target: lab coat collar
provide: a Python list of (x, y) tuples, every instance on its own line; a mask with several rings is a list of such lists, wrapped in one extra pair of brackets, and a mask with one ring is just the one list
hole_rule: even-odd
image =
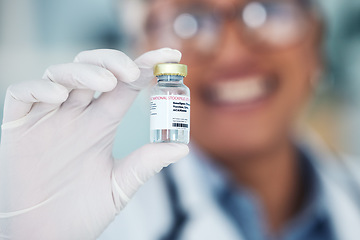
[(181, 196), (180, 203), (183, 209), (190, 215), (180, 238), (186, 240), (211, 239), (244, 240), (243, 236), (239, 236), (239, 231), (228, 217), (219, 207), (213, 196), (208, 184), (204, 180), (200, 169), (196, 161), (194, 154), (191, 154), (187, 157), (176, 164), (172, 170), (173, 176), (178, 188), (179, 194)]
[[(319, 177), (322, 185), (324, 196), (324, 201), (329, 213), (336, 239), (345, 240), (356, 240), (360, 239), (360, 181), (352, 172), (357, 171), (354, 169), (360, 170), (360, 165), (355, 163), (351, 160), (337, 154), (331, 152), (316, 133), (312, 131), (305, 131), (306, 135), (302, 134), (297, 140), (300, 147), (311, 156), (312, 162)], [(352, 165), (352, 169), (348, 170), (348, 165)]]

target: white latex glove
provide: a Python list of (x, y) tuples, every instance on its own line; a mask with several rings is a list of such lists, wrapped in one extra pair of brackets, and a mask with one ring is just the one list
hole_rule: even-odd
[[(52, 66), (47, 69), (42, 80), (25, 82), (9, 87), (5, 101), (4, 116), (0, 154), (0, 239), (55, 240), (78, 240), (95, 239), (109, 224), (142, 184), (164, 167), (188, 154), (188, 146), (180, 144), (148, 144), (134, 152), (121, 161), (114, 161), (112, 154), (113, 143), (117, 127), (123, 116), (137, 95), (140, 89), (148, 85), (152, 77), (152, 69), (155, 64), (163, 62), (178, 62), (182, 56), (179, 51), (168, 49), (161, 49), (146, 53), (134, 61), (121, 52), (114, 50), (97, 50), (81, 52), (75, 59), (76, 62)], [(93, 98), (95, 91), (105, 92), (97, 99)]]

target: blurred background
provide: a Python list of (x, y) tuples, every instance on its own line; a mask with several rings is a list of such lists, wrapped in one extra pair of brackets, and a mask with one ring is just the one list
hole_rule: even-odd
[[(133, 55), (128, 43), (129, 39), (123, 29), (130, 23), (123, 22), (121, 8), (123, 0), (0, 0), (0, 103), (1, 107), (0, 114), (2, 120), (2, 108), (7, 85), (21, 81), (40, 79), (44, 71), (49, 65), (68, 62), (72, 61), (76, 54), (80, 51), (99, 48), (109, 48), (120, 49), (126, 53)], [(349, 154), (360, 156), (360, 0), (321, 0), (320, 5), (324, 12), (327, 24), (327, 33), (324, 40), (324, 56), (326, 60), (326, 70), (322, 75), (323, 80), (304, 118), (317, 130), (332, 147)], [(130, 110), (119, 130), (115, 145), (127, 148), (115, 148), (114, 153), (117, 158), (123, 157), (138, 147), (148, 142), (149, 136), (149, 126), (147, 93), (143, 92)], [(136, 15), (142, 15), (141, 9), (134, 8), (131, 14)]]

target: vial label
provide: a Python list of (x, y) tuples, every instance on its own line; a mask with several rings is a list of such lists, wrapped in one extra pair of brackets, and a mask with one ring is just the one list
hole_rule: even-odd
[(155, 95), (150, 97), (150, 130), (163, 129), (168, 129), (172, 130), (179, 129), (183, 129), (190, 130), (190, 97), (181, 95)]

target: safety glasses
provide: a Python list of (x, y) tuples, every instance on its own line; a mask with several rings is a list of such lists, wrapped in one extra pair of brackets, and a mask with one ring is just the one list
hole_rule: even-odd
[(181, 49), (189, 49), (204, 54), (211, 53), (221, 45), (224, 26), (226, 23), (230, 23), (237, 28), (239, 35), (245, 44), (257, 50), (270, 50), (288, 47), (301, 41), (305, 36), (310, 26), (311, 10), (308, 4), (297, 1), (283, 1), (253, 1), (228, 9), (222, 9), (213, 7), (202, 3), (190, 4), (186, 6), (178, 6), (177, 9), (166, 9), (150, 16), (147, 22), (146, 29), (147, 34), (160, 46), (169, 46)]

